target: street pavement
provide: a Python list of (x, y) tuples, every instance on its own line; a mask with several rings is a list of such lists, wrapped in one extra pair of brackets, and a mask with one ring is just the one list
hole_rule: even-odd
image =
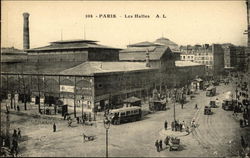
[[(185, 121), (188, 125), (194, 118), (198, 128), (192, 128), (190, 134), (183, 132), (176, 133), (181, 140), (180, 151), (171, 151), (163, 145), (163, 151), (159, 152), (156, 151), (155, 142), (158, 139), (163, 139), (168, 135), (172, 135), (173, 133), (170, 128), (166, 132), (164, 128), (164, 123), (166, 119), (169, 126), (174, 119), (173, 109), (174, 103), (168, 103), (169, 109), (166, 111), (160, 111), (146, 115), (140, 121), (117, 125), (111, 125), (108, 134), (108, 155), (114, 157), (120, 157), (122, 156), (131, 157), (201, 157), (236, 156), (240, 146), (240, 136), (243, 135), (245, 136), (250, 135), (249, 128), (241, 129), (237, 118), (234, 118), (231, 111), (224, 111), (221, 107), (221, 105), (225, 92), (232, 91), (232, 86), (224, 85), (217, 87), (217, 95), (214, 97), (205, 97), (205, 91), (198, 91), (194, 98), (184, 105), (184, 109), (181, 109), (181, 105), (176, 103), (176, 119), (180, 121)], [(12, 119), (11, 129), (17, 128), (21, 128), (24, 141), (19, 144), (21, 156), (47, 156), (52, 157), (64, 156), (71, 157), (69, 156), (77, 157), (106, 156), (106, 131), (100, 118), (93, 126), (85, 126), (77, 124), (73, 121), (73, 127), (67, 127), (67, 121), (59, 119), (39, 119), (28, 116), (20, 116), (16, 114), (12, 114)], [(213, 115), (204, 115), (204, 106), (209, 104), (209, 100), (215, 100), (217, 97), (220, 102), (219, 108), (212, 108)], [(94, 141), (83, 142), (82, 134), (96, 136)], [(55, 122), (57, 126), (57, 132), (53, 132), (52, 124)], [(198, 104), (198, 110), (194, 108), (196, 103)]]

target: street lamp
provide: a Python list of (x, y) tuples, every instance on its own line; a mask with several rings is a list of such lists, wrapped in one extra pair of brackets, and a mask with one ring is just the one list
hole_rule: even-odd
[(82, 120), (83, 118), (83, 105), (84, 97), (83, 95), (81, 99), (82, 101)]
[(174, 89), (174, 123), (176, 121), (175, 112), (175, 108), (176, 96), (177, 89), (175, 87)]
[(108, 157), (108, 130), (110, 127), (110, 123), (111, 123), (108, 117), (108, 114), (106, 114), (104, 120), (104, 126), (106, 130), (106, 157)]

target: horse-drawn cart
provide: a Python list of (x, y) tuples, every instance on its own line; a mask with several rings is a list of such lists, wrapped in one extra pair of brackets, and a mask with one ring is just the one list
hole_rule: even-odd
[(176, 138), (171, 138), (170, 141), (169, 145), (170, 145), (169, 151), (175, 150), (179, 150), (180, 144), (180, 139)]

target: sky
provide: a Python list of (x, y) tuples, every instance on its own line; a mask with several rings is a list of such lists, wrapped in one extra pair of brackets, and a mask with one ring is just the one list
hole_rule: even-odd
[[(144, 1), (66, 1), (1, 1), (1, 20), (2, 24), (1, 31), (1, 47), (14, 47), (22, 49), (23, 41), (23, 12), (28, 12), (30, 15), (29, 19), (30, 35), (30, 47), (32, 48), (44, 46), (49, 44), (49, 42), (61, 40), (84, 39), (99, 41), (100, 44), (121, 48), (125, 48), (129, 44), (146, 41), (154, 41), (158, 38), (164, 37), (169, 39), (179, 45), (213, 43), (231, 43), (237, 45), (247, 45), (247, 37), (243, 34), (247, 27), (247, 14), (245, 1), (236, 1)], [(124, 18), (129, 15), (135, 16), (135, 14), (144, 15), (149, 15), (149, 18)], [(101, 14), (111, 14), (116, 16), (116, 18), (103, 18), (98, 16)], [(86, 18), (87, 15), (92, 15), (94, 18)], [(157, 13), (161, 18), (155, 18)], [(163, 14), (167, 18), (162, 18)]]

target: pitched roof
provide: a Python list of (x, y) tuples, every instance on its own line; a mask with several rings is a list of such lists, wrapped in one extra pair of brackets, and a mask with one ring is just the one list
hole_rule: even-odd
[(132, 96), (132, 97), (126, 99), (122, 102), (128, 103), (132, 103), (135, 102), (140, 101), (142, 100), (136, 97)]
[(157, 46), (161, 46), (161, 44), (152, 43), (152, 42), (145, 41), (143, 42), (136, 43), (134, 44), (128, 45), (128, 47), (144, 47)]
[(132, 71), (141, 70), (149, 70), (154, 68), (146, 67), (146, 64), (143, 62), (85, 62), (72, 68), (67, 69), (60, 72), (59, 74), (68, 75), (91, 75), (99, 73), (116, 72)]
[(98, 41), (86, 40), (68, 40), (64, 41), (59, 41), (51, 42), (50, 45), (49, 45), (42, 47), (35, 48), (27, 50), (28, 52), (37, 51), (54, 50), (64, 50), (81, 49), (93, 48), (112, 49), (118, 49), (120, 48), (115, 48), (98, 44), (96, 42)]
[(128, 48), (120, 51), (119, 55), (119, 59), (124, 61), (145, 61), (146, 59), (146, 53), (148, 50), (149, 54), (149, 59), (152, 60), (160, 60), (160, 59), (165, 52), (169, 49), (169, 51), (171, 50), (167, 47), (163, 46), (154, 47), (150, 46), (152, 47), (142, 47), (144, 48), (134, 47)]
[(155, 39), (157, 40), (153, 43), (164, 45), (168, 47), (172, 50), (179, 50), (178, 45), (174, 42), (166, 38), (162, 37), (163, 38)]
[(4, 54), (9, 55), (22, 55), (26, 54), (26, 53), (19, 49), (17, 49), (13, 47), (5, 47), (1, 48), (1, 54), (4, 55)]

